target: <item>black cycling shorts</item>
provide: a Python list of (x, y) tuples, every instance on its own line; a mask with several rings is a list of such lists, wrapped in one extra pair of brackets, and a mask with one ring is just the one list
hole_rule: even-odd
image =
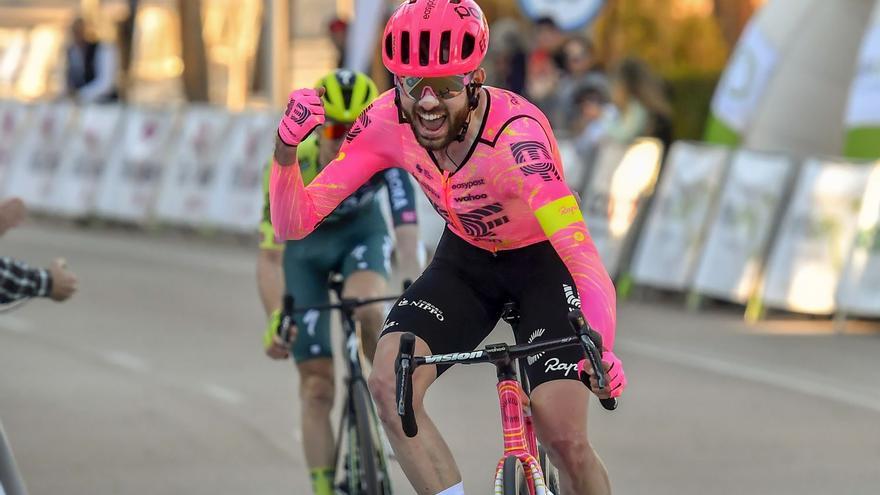
[[(515, 338), (517, 343), (536, 342), (573, 335), (567, 316), (570, 310), (580, 307), (580, 301), (571, 275), (549, 242), (545, 241), (519, 249), (502, 251), (495, 254), (471, 245), (447, 229), (439, 242), (434, 259), (422, 275), (409, 287), (395, 304), (386, 320), (384, 334), (409, 331), (425, 341), (434, 355), (474, 350), (492, 331), (499, 320), (506, 302), (517, 303), (521, 318)], [(533, 388), (545, 382), (560, 379), (578, 379), (576, 365), (584, 356), (581, 347), (569, 347), (528, 358), (527, 375)], [(449, 364), (439, 364), (437, 371), (438, 375), (450, 368)]]

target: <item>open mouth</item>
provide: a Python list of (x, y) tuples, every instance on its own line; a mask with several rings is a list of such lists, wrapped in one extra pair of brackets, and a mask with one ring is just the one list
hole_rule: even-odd
[(427, 138), (437, 138), (442, 136), (445, 132), (445, 125), (447, 121), (447, 116), (443, 113), (429, 113), (420, 111), (416, 113), (419, 126), (422, 130), (421, 134)]

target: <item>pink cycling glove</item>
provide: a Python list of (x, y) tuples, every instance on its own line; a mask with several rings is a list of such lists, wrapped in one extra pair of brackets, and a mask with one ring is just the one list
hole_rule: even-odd
[(317, 127), (323, 124), (325, 120), (325, 111), (320, 97), (316, 89), (299, 89), (292, 92), (289, 96), (289, 103), (278, 127), (279, 138), (288, 146), (298, 146)]
[[(613, 398), (619, 397), (622, 393), (626, 386), (627, 382), (621, 360), (611, 351), (603, 351), (602, 362), (610, 364), (610, 368), (606, 371), (607, 389), (611, 391), (610, 396)], [(577, 368), (579, 378), (583, 373), (587, 373), (587, 370), (592, 371), (589, 360), (585, 358), (578, 362)]]

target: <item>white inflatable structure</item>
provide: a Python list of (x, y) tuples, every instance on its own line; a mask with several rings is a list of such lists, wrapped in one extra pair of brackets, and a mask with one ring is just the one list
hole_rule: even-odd
[(706, 138), (710, 141), (769, 151), (783, 151), (802, 156), (811, 155), (838, 156), (845, 153), (868, 158), (872, 155), (845, 148), (854, 141), (848, 130), (847, 122), (860, 129), (873, 127), (880, 131), (880, 26), (880, 0), (770, 0), (754, 17), (742, 35), (714, 96), (711, 115)]

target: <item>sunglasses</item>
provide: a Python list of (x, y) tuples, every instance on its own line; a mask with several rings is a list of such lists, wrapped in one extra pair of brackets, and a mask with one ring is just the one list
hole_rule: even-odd
[(468, 74), (442, 77), (398, 77), (397, 82), (398, 86), (403, 93), (413, 100), (420, 100), (424, 94), (425, 88), (430, 88), (434, 95), (442, 99), (452, 99), (462, 94), (466, 88), (473, 80), (473, 73)]
[(342, 139), (351, 128), (354, 125), (350, 123), (341, 123), (325, 122), (321, 131), (323, 137), (327, 139), (336, 140)]

